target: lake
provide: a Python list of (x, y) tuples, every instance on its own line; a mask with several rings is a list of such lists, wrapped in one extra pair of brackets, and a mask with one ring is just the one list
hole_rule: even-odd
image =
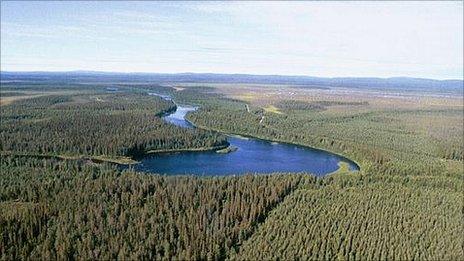
[[(238, 147), (237, 151), (225, 154), (216, 153), (215, 151), (199, 152), (187, 152), (154, 154), (148, 155), (141, 159), (139, 159), (140, 163), (133, 166), (135, 170), (140, 171), (171, 175), (176, 174), (207, 175), (238, 175), (252, 173), (295, 172), (308, 172), (318, 176), (322, 176), (335, 171), (339, 168), (338, 163), (342, 161), (348, 163), (351, 170), (359, 170), (357, 164), (344, 157), (325, 151), (302, 146), (283, 143), (271, 142), (257, 139), (232, 136), (228, 136), (228, 142), (233, 146)], [(196, 128), (185, 119), (186, 114), (197, 109), (196, 107), (177, 105), (177, 111), (162, 118), (168, 122), (184, 128)], [(169, 96), (161, 95), (150, 93), (152, 95), (157, 95), (170, 100)]]

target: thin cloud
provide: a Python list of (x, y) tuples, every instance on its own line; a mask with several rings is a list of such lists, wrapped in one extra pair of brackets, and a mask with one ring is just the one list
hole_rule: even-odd
[[(55, 10), (53, 4), (46, 5), (48, 9), (38, 13), (47, 15), (46, 19), (35, 15), (26, 16), (41, 6), (6, 2), (2, 6), (1, 54), (20, 54), (24, 55), (2, 59), (2, 65), (25, 63), (27, 56), (45, 63), (58, 55), (64, 59), (53, 65), (49, 63), (50, 68), (75, 69), (74, 67), (103, 70), (162, 71), (170, 70), (174, 72), (193, 71), (270, 74), (291, 74), (325, 76), (405, 76), (446, 78), (462, 78), (463, 34), (463, 4), (444, 2), (268, 2), (233, 2), (227, 3), (205, 2), (182, 2), (168, 3), (162, 2), (106, 3), (75, 5), (62, 4)], [(35, 50), (30, 49), (33, 41)]]

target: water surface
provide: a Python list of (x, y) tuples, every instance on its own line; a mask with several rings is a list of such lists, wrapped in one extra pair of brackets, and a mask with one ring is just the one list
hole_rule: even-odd
[[(351, 170), (358, 170), (359, 168), (355, 163), (341, 156), (329, 152), (311, 148), (289, 144), (265, 141), (259, 139), (236, 137), (228, 136), (228, 142), (233, 146), (239, 147), (237, 151), (226, 154), (217, 153), (213, 151), (203, 152), (188, 152), (157, 154), (148, 155), (139, 161), (141, 163), (134, 166), (135, 170), (164, 174), (182, 174), (205, 175), (230, 175), (252, 173), (293, 172), (309, 172), (318, 176), (322, 176), (335, 171), (339, 168), (338, 163), (341, 161), (348, 163)], [(185, 120), (185, 116), (189, 112), (196, 110), (195, 107), (177, 105), (177, 111), (171, 114), (163, 117), (166, 121), (181, 127), (188, 128), (195, 128), (192, 124)], [(171, 99), (167, 95), (162, 98)]]

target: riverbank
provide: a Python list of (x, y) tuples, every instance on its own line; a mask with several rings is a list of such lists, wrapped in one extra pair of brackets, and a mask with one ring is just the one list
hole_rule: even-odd
[[(311, 146), (306, 144), (293, 142), (289, 141), (284, 141), (261, 136), (246, 134), (236, 133), (230, 132), (226, 132), (222, 130), (201, 125), (199, 125), (193, 122), (186, 117), (184, 120), (191, 124), (197, 128), (205, 130), (213, 131), (232, 137), (237, 137), (250, 138), (268, 142), (276, 142), (284, 144), (292, 145), (317, 150), (336, 155), (342, 159), (349, 162), (353, 163), (357, 167), (357, 171), (361, 170), (361, 164), (357, 160), (353, 160), (347, 156), (341, 154), (336, 152), (330, 151), (326, 149), (318, 147)], [(335, 171), (336, 172), (339, 170)]]
[(331, 176), (345, 174), (351, 173), (350, 167), (348, 163), (346, 162), (340, 162), (338, 163), (339, 169), (331, 173), (327, 174), (327, 176)]
[(165, 110), (155, 114), (156, 117), (163, 117), (169, 115), (173, 113), (177, 110), (177, 106), (174, 102), (173, 104), (175, 105), (171, 107), (167, 110)]
[[(91, 161), (95, 163), (102, 163), (104, 162), (117, 164), (122, 165), (131, 165), (141, 163), (134, 158), (136, 157), (122, 156), (108, 156), (100, 155), (102, 156), (82, 155), (74, 155), (52, 154), (23, 153), (7, 151), (0, 152), (0, 156), (14, 156), (25, 157), (48, 158), (53, 158), (61, 160), (74, 160)], [(197, 148), (173, 149), (168, 149), (150, 150), (145, 152), (136, 158), (142, 158), (151, 154), (175, 153), (180, 152), (195, 152), (218, 151), (227, 150), (230, 145), (227, 141), (227, 144), (217, 146)]]
[(221, 150), (225, 149), (229, 147), (229, 143), (226, 143), (228, 144), (217, 146), (207, 147), (199, 148), (195, 148), (175, 149), (167, 149), (153, 150), (146, 151), (144, 156), (151, 154), (173, 153), (180, 152), (197, 152), (214, 151)]
[(216, 151), (216, 153), (223, 154), (231, 153), (237, 151), (238, 149), (238, 147), (231, 145), (230, 145), (227, 147)]
[[(329, 154), (338, 159), (339, 162), (346, 162), (349, 171), (353, 171), (360, 170), (360, 164), (343, 155), (320, 148), (313, 147), (306, 144), (296, 143), (292, 141), (283, 141), (267, 137), (243, 134), (241, 133), (229, 133), (216, 128), (211, 128), (206, 126), (198, 125), (188, 119), (188, 117), (190, 110), (182, 110), (174, 119), (180, 120), (184, 123), (168, 120), (170, 114), (164, 114), (162, 117), (167, 121), (178, 126), (190, 128), (190, 127), (219, 133), (231, 137), (235, 136), (249, 140), (251, 145), (253, 140), (274, 144), (278, 144), (296, 146), (313, 151), (315, 153), (322, 153)], [(216, 150), (219, 153), (225, 154), (237, 150), (227, 146), (220, 146), (222, 147), (202, 148), (191, 149), (189, 148), (185, 149), (153, 150), (146, 152), (146, 154), (185, 152), (196, 152)], [(171, 164), (176, 171), (180, 168), (177, 165), (179, 161), (165, 158), (161, 162), (157, 162), (153, 166), (154, 159), (150, 159), (150, 163), (139, 157), (143, 164), (143, 168), (147, 168), (150, 170), (156, 169), (156, 171), (164, 171), (168, 172), (173, 170), (168, 169), (167, 165), (162, 166), (159, 164)], [(175, 101), (170, 97), (152, 93), (152, 95), (157, 95), (174, 103), (177, 108), (172, 113), (176, 114), (179, 109), (184, 107), (175, 103)], [(346, 166), (338, 164), (338, 167), (334, 170), (332, 169), (329, 173), (337, 172), (339, 170), (344, 170)], [(194, 162), (189, 162), (193, 165), (189, 168), (193, 170), (196, 166)], [(300, 157), (300, 163), (302, 164), (306, 160)], [(253, 158), (249, 155), (244, 158), (249, 160)], [(227, 145), (233, 145), (234, 142), (229, 141)], [(189, 161), (192, 157), (189, 157), (183, 160)], [(219, 164), (217, 167), (223, 168), (223, 165)], [(259, 156), (255, 160), (262, 160)], [(199, 171), (207, 171), (206, 169), (202, 169)], [(295, 154), (293, 157), (299, 158)], [(151, 162), (152, 169), (149, 168)], [(235, 165), (229, 167), (233, 169)], [(279, 161), (276, 157), (275, 162)], [(197, 109), (199, 107), (195, 107), (193, 110)], [(284, 153), (290, 153), (288, 150)], [(184, 126), (185, 122), (187, 125)]]

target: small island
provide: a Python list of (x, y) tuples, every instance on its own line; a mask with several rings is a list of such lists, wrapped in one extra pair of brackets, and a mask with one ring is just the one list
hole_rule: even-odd
[(217, 150), (216, 153), (225, 154), (237, 151), (238, 149), (238, 147), (231, 145), (223, 149)]

